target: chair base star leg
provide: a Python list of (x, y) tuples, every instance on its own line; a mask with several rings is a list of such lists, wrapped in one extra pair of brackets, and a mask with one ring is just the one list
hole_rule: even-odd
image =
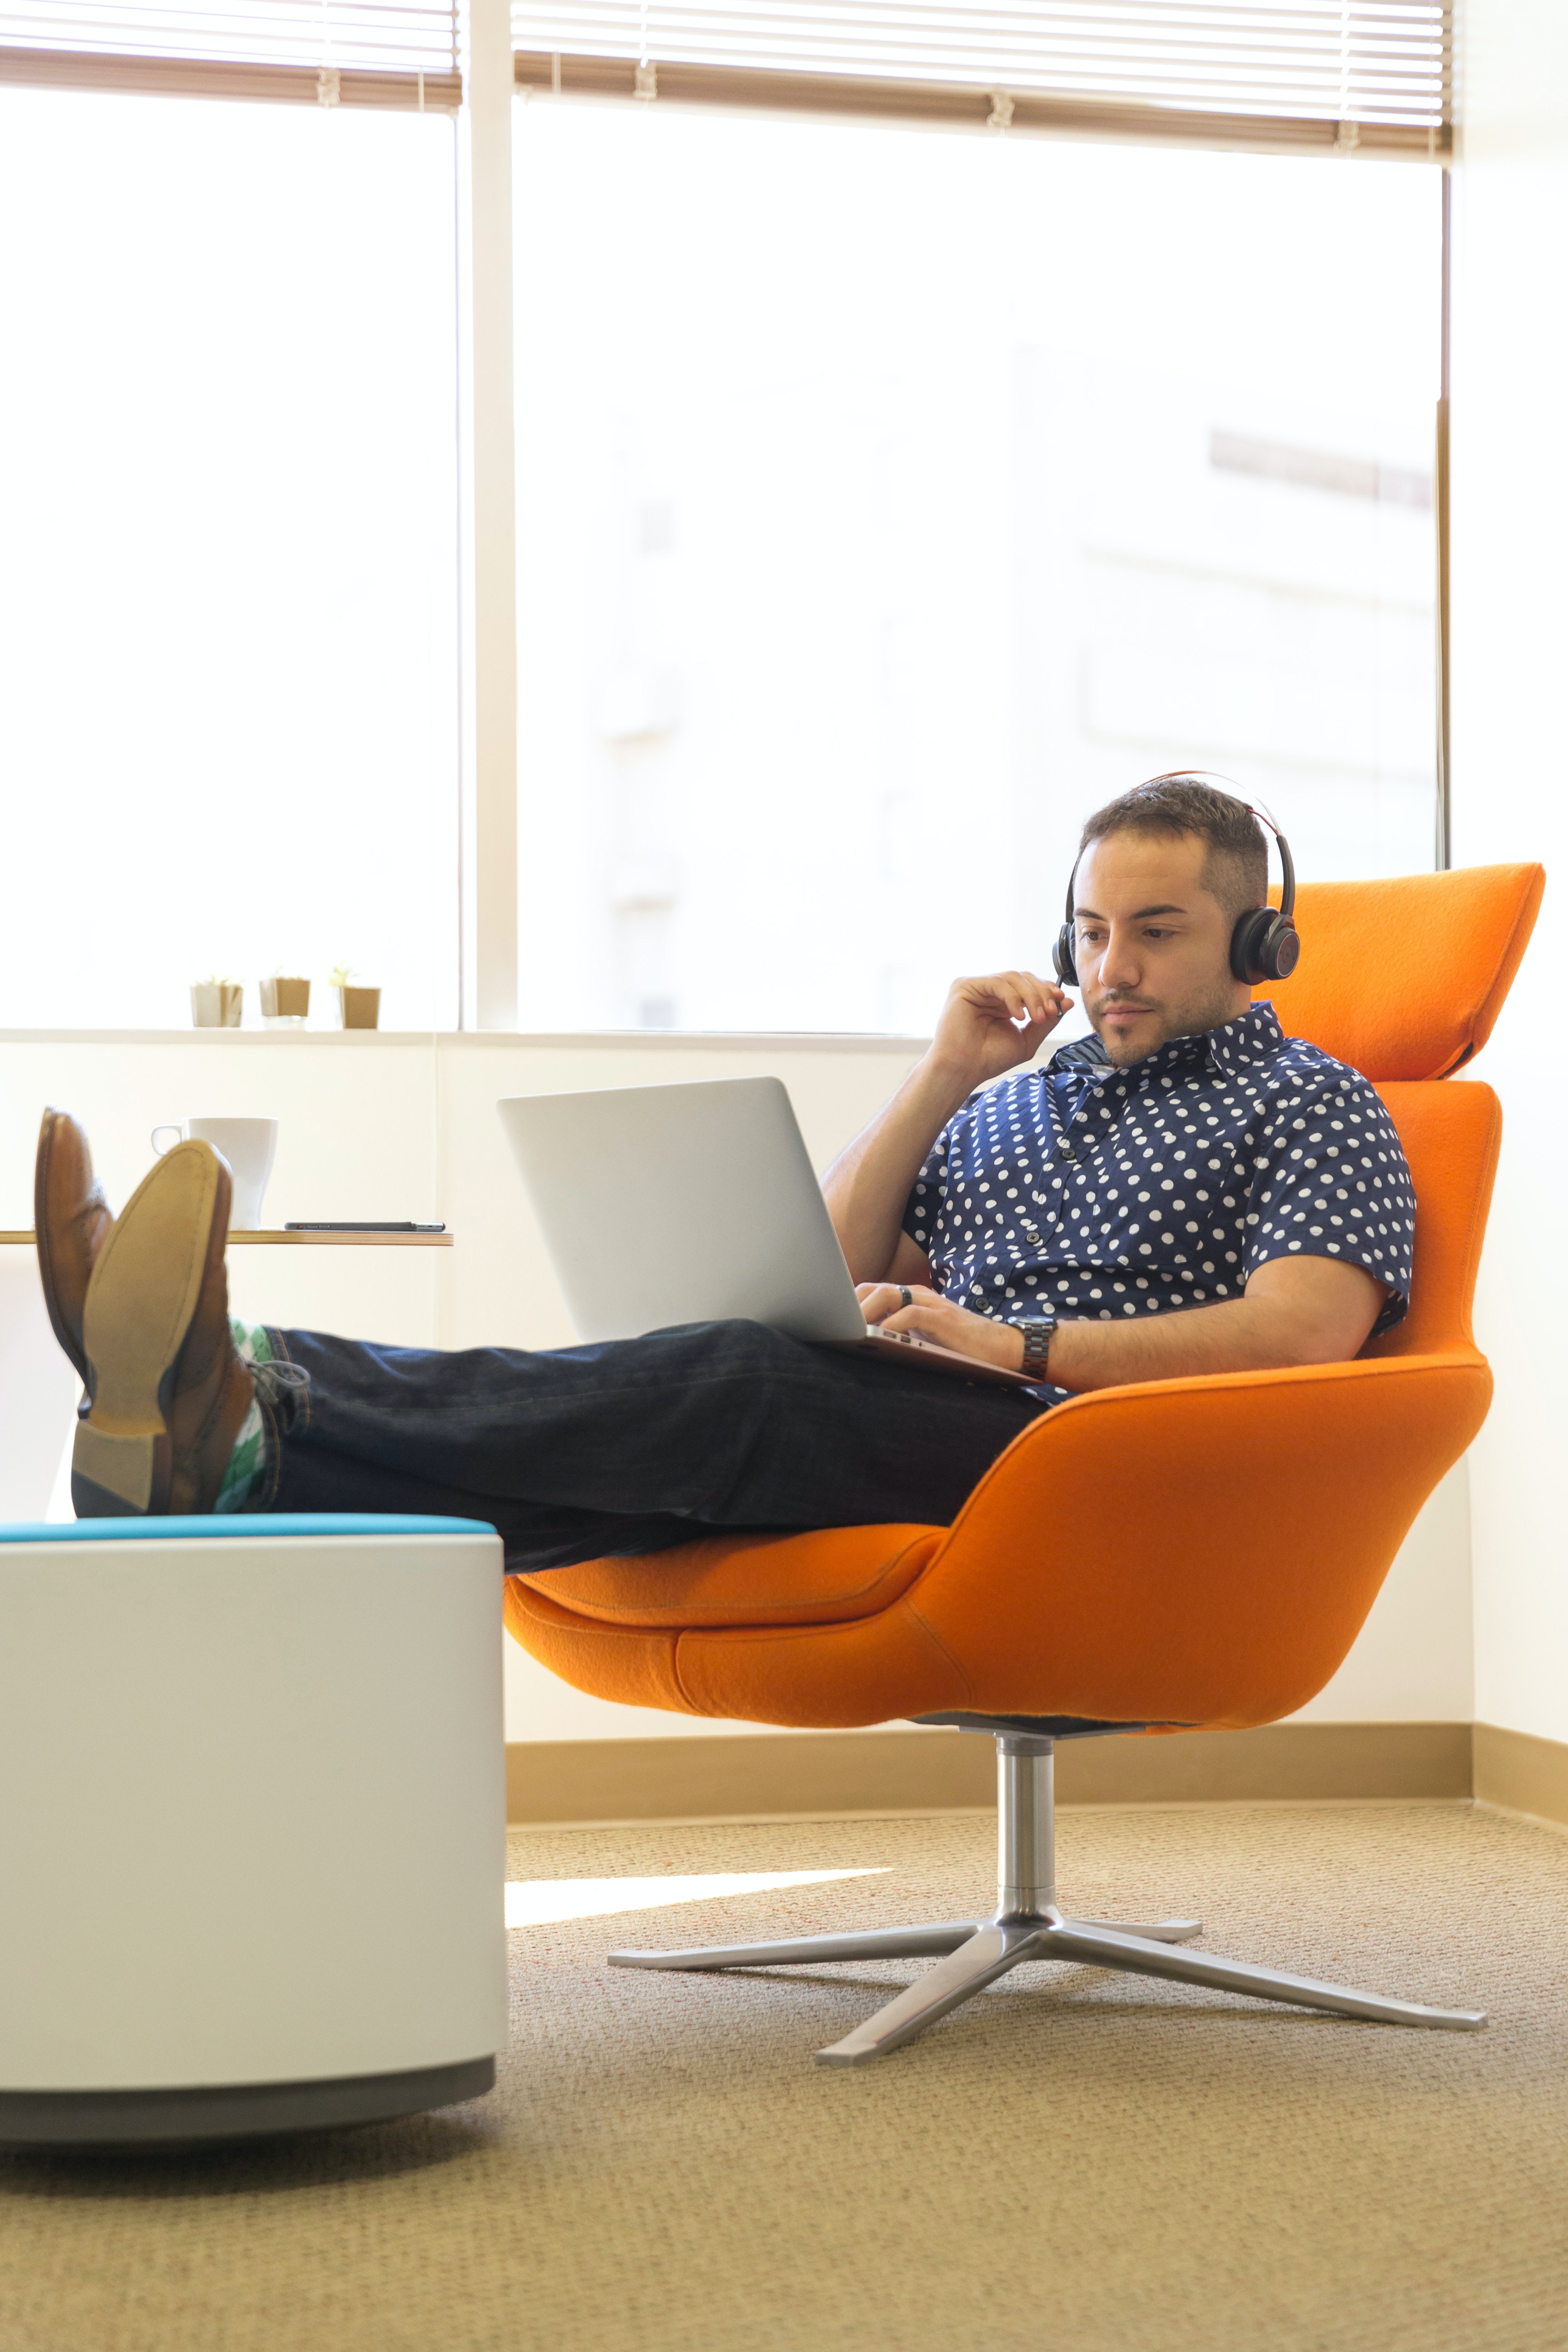
[(1363, 1991), (1213, 1955), (1180, 1951), (1135, 1935), (1064, 1919), (1042, 1935), (1037, 1958), (1064, 1959), (1230, 1991), (1364, 2021), (1455, 2031), (1474, 2031), (1487, 2024), (1484, 2011), (1442, 2009)]
[(824, 1964), (828, 1962), (931, 1957), (949, 1954), (973, 1937), (983, 1922), (973, 1919), (962, 1922), (828, 1934), (771, 1942), (666, 1951), (626, 1949), (610, 1952), (609, 1965), (625, 1968), (694, 1971), (735, 1968)]
[(964, 1943), (842, 2040), (816, 2053), (819, 2064), (843, 2066), (865, 2063), (900, 2047), (1021, 1962), (1037, 1958), (1041, 1929), (1033, 1923), (1008, 1921), (986, 1922)]
[(1191, 1940), (1203, 1934), (1202, 1919), (1176, 1918), (1147, 1923), (1079, 1919), (1075, 1917), (1063, 1924), (1089, 1930), (1102, 1929), (1118, 1935), (1166, 1944), (1181, 1944)]

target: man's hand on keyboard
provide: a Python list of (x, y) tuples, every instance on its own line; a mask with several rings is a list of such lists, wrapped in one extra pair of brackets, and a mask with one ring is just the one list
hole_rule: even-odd
[(1016, 1371), (1022, 1362), (1024, 1338), (1017, 1327), (960, 1308), (931, 1288), (882, 1283), (857, 1285), (857, 1295), (867, 1322), (890, 1333), (909, 1331), (952, 1351)]

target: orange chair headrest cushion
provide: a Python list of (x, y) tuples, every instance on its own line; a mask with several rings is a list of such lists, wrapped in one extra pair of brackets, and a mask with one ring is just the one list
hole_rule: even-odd
[(1298, 889), (1294, 917), (1302, 942), (1300, 964), (1289, 979), (1258, 985), (1254, 996), (1272, 1000), (1286, 1034), (1302, 1037), (1377, 1081), (1445, 1077), (1485, 1045), (1535, 924), (1545, 876), (1538, 864), (1513, 864), (1356, 882), (1303, 883)]

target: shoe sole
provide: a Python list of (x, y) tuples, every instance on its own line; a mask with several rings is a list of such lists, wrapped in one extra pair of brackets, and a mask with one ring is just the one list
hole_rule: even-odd
[(215, 1239), (220, 1250), (226, 1240), (230, 1177), (221, 1157), (205, 1142), (178, 1144), (154, 1168), (127, 1204), (94, 1267), (84, 1307), (83, 1335), (92, 1402), (87, 1417), (78, 1423), (73, 1449), (72, 1499), (78, 1517), (159, 1515), (169, 1507), (173, 1465), (168, 1418), (179, 1358), (198, 1306)]
[(45, 1112), (36, 1162), (35, 1187), (35, 1236), (46, 1307), (56, 1339), (85, 1385), (89, 1381), (88, 1368), (79, 1338), (67, 1328), (58, 1307), (56, 1276), (50, 1245), (50, 1232), (47, 1208), (49, 1173), (60, 1115), (51, 1109)]

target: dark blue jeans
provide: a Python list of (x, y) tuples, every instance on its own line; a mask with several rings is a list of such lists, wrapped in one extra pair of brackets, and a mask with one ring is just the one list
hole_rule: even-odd
[(310, 1374), (309, 1384), (268, 1404), (269, 1486), (266, 1507), (282, 1511), (450, 1513), (492, 1522), (503, 1538), (510, 1569), (541, 1570), (598, 1557), (655, 1552), (716, 1529), (789, 1529), (889, 1521), (948, 1524), (991, 1461), (1046, 1407), (1021, 1391), (979, 1384), (796, 1341), (757, 1323), (732, 1321), (685, 1327), (626, 1340), (536, 1352), (493, 1349), (451, 1352), (380, 1346), (295, 1330), (270, 1332), (275, 1352)]

